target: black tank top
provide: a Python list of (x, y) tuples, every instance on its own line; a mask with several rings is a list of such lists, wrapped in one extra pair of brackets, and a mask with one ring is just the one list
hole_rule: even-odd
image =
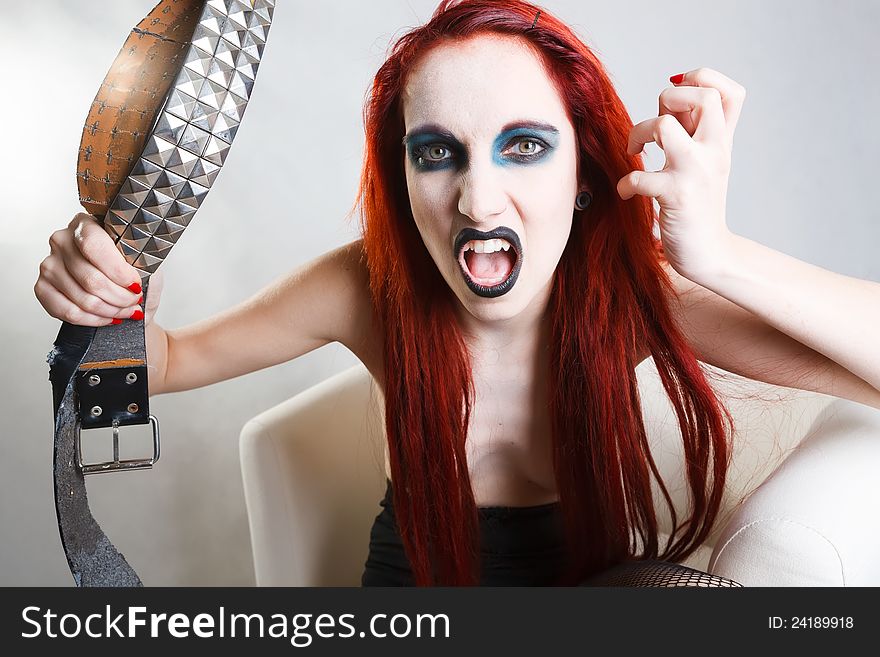
[[(481, 586), (554, 586), (561, 575), (564, 564), (563, 529), (559, 501), (535, 506), (521, 507), (492, 506), (479, 508), (481, 540)], [(386, 478), (387, 483), (385, 497), (380, 503), (382, 510), (375, 519), (370, 536), (369, 553), (362, 578), (362, 586), (414, 586), (410, 563), (406, 557), (393, 510), (391, 481)]]

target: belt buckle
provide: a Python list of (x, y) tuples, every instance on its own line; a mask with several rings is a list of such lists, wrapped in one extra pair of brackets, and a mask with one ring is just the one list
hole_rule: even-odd
[(149, 414), (149, 422), (152, 428), (153, 438), (153, 457), (148, 459), (137, 459), (119, 460), (119, 422), (115, 418), (112, 423), (113, 437), (113, 461), (85, 464), (82, 459), (80, 426), (77, 426), (75, 445), (78, 466), (83, 475), (87, 475), (121, 471), (127, 471), (139, 469), (149, 469), (158, 461), (160, 454), (159, 432), (158, 419), (154, 416)]

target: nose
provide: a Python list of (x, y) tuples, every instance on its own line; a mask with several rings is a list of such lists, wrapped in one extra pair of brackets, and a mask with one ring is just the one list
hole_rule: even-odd
[(499, 173), (491, 170), (491, 165), (472, 163), (461, 175), (460, 189), (458, 205), (458, 211), (467, 216), (475, 223), (483, 223), (503, 213), (507, 206), (508, 198), (499, 177)]

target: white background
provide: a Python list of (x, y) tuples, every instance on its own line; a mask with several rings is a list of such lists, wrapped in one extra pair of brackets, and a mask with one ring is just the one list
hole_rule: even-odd
[[(880, 50), (876, 45), (880, 6), (877, 2), (735, 2), (638, 1), (617, 3), (558, 0), (544, 6), (574, 27), (604, 62), (635, 122), (656, 114), (657, 97), (671, 75), (700, 66), (714, 67), (745, 85), (749, 93), (736, 137), (727, 222), (733, 231), (814, 264), (852, 276), (880, 281), (880, 226), (876, 199)], [(355, 197), (363, 144), (361, 112), (365, 92), (393, 37), (429, 18), (434, 0), (280, 1), (256, 89), (228, 161), (197, 217), (165, 265), (166, 289), (157, 320), (168, 329), (199, 320), (242, 300), (287, 271), (355, 237), (356, 222), (345, 219)], [(4, 2), (0, 25), (3, 71), (0, 249), (2, 377), (0, 381), (0, 532), (0, 585), (72, 585), (58, 536), (52, 498), (52, 409), (46, 357), (60, 325), (41, 309), (31, 290), (51, 232), (65, 225), (78, 209), (75, 170), (82, 125), (98, 86), (132, 26), (153, 7), (152, 0), (81, 1), (45, 0), (38, 2)], [(254, 581), (238, 458), (238, 432), (248, 418), (356, 362), (349, 352), (334, 344), (281, 366), (203, 389), (153, 398), (151, 411), (159, 417), (164, 437), (162, 459), (153, 471), (88, 478), (88, 491), (95, 517), (148, 585), (250, 585)], [(648, 162), (656, 169), (663, 163), (655, 152)]]

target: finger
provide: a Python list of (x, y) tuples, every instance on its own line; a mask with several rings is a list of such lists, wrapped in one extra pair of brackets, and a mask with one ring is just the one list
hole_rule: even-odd
[(78, 221), (74, 229), (74, 242), (83, 256), (111, 280), (122, 288), (127, 288), (135, 283), (140, 287), (140, 276), (137, 270), (126, 261), (114, 243), (112, 238), (92, 216), (81, 213), (74, 218)]
[(137, 305), (130, 303), (123, 303), (118, 305), (110, 304), (81, 286), (65, 268), (60, 266), (52, 266), (50, 260), (48, 265), (45, 261), (41, 266), (41, 278), (52, 287), (61, 293), (71, 303), (90, 315), (111, 319), (116, 318), (128, 318)]
[(617, 191), (623, 200), (628, 200), (634, 196), (639, 195), (657, 198), (661, 198), (666, 192), (670, 184), (670, 174), (663, 172), (649, 172), (636, 170), (621, 178), (617, 185)]
[(687, 115), (691, 117), (692, 129), (685, 129), (697, 141), (718, 139), (728, 135), (727, 129), (719, 92), (713, 88), (704, 88), (688, 86), (666, 88), (660, 95), (660, 114)]
[(663, 107), (661, 103), (658, 109), (658, 115), (665, 115), (667, 114), (674, 117), (683, 127), (689, 136), (693, 137), (696, 130), (696, 126), (694, 118), (691, 112), (673, 112)]
[(673, 162), (676, 155), (687, 149), (693, 142), (681, 124), (673, 116), (665, 115), (643, 121), (633, 127), (629, 136), (627, 152), (631, 154), (637, 154), (641, 152), (645, 144), (653, 142), (663, 149), (668, 161)]
[[(34, 288), (35, 294), (48, 313), (52, 316), (74, 325), (96, 327), (109, 325), (115, 323), (113, 319), (92, 314), (85, 311), (74, 304), (64, 295), (43, 279), (39, 279)], [(116, 320), (118, 324), (122, 320)]]
[(67, 273), (85, 291), (98, 297), (108, 304), (121, 308), (128, 306), (136, 302), (140, 294), (136, 294), (130, 290), (117, 284), (108, 278), (106, 274), (84, 258), (78, 249), (65, 249), (60, 252)]
[(707, 68), (699, 68), (669, 79), (677, 86), (692, 86), (714, 88), (719, 92), (728, 132), (728, 136), (732, 138), (739, 118), (746, 95), (746, 91), (744, 87), (730, 78), (713, 69)]
[(690, 136), (693, 137), (696, 130), (697, 120), (694, 115), (692, 106), (687, 106), (684, 110), (674, 109), (672, 107), (679, 107), (680, 104), (670, 104), (668, 100), (670, 93), (677, 90), (673, 87), (663, 90), (659, 96), (658, 109), (658, 115), (670, 115), (676, 118)]

